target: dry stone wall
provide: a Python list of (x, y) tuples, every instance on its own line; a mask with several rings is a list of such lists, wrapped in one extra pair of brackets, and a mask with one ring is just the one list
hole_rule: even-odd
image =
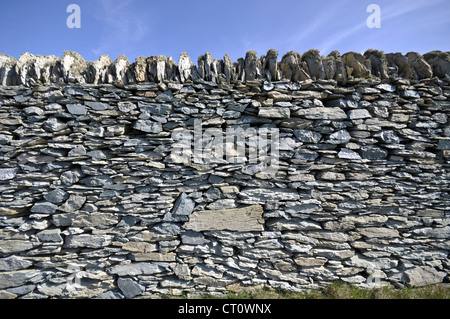
[[(252, 287), (269, 287), (291, 290), (319, 288), (338, 280), (365, 287), (386, 285), (419, 286), (449, 281), (450, 215), (450, 101), (449, 54), (444, 52), (389, 54), (370, 49), (364, 55), (352, 52), (341, 55), (336, 50), (325, 58), (315, 49), (302, 54), (290, 51), (279, 60), (277, 50), (271, 50), (259, 58), (253, 50), (233, 64), (227, 55), (219, 61), (207, 53), (194, 65), (186, 53), (181, 54), (177, 65), (170, 57), (137, 58), (133, 64), (123, 55), (113, 62), (106, 56), (90, 63), (74, 52), (65, 52), (62, 58), (23, 54), (18, 60), (0, 54), (0, 260), (0, 298), (139, 298), (166, 294), (215, 293)], [(245, 138), (243, 160), (231, 161), (210, 145), (223, 145), (227, 153), (237, 151), (225, 135), (228, 129), (276, 138), (277, 167), (270, 172), (266, 161), (249, 161), (258, 148)], [(178, 136), (189, 135), (184, 154), (174, 152)], [(195, 133), (203, 136), (200, 158), (195, 156)], [(212, 129), (224, 135), (205, 134)]]

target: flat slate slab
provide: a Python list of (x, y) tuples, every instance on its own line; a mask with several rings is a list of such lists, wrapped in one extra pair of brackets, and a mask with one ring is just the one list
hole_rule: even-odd
[(260, 205), (253, 205), (243, 208), (216, 210), (204, 210), (195, 212), (190, 216), (190, 220), (184, 226), (185, 229), (197, 231), (216, 230), (221, 230), (240, 231), (244, 232), (249, 231), (264, 231), (264, 221), (262, 217), (263, 211), (263, 207)]

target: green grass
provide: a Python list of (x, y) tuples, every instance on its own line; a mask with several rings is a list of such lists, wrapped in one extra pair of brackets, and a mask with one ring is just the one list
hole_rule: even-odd
[[(341, 282), (335, 282), (326, 288), (318, 290), (313, 290), (302, 292), (289, 292), (271, 289), (261, 289), (257, 290), (229, 292), (219, 296), (204, 294), (206, 295), (199, 295), (193, 298), (210, 299), (300, 299), (450, 299), (450, 285), (446, 284), (433, 285), (424, 287), (406, 288), (399, 288), (385, 287), (369, 289), (360, 288)], [(180, 298), (187, 298), (187, 295)]]

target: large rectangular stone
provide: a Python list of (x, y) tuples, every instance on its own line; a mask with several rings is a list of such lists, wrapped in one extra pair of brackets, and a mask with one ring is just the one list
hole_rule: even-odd
[(248, 231), (260, 231), (264, 230), (264, 221), (262, 217), (263, 209), (261, 205), (254, 205), (243, 208), (216, 210), (204, 210), (195, 212), (190, 216), (190, 220), (184, 226), (185, 229), (197, 231), (214, 230), (227, 230), (243, 232)]
[(258, 113), (258, 117), (267, 118), (271, 118), (286, 119), (290, 118), (290, 109), (286, 107), (264, 107), (260, 108)]
[(334, 120), (347, 119), (347, 115), (341, 108), (337, 107), (317, 107), (313, 108), (301, 109), (296, 112), (298, 116), (303, 116), (308, 119), (313, 119)]

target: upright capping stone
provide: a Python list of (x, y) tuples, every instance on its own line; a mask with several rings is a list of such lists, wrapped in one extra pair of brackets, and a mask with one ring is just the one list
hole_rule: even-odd
[(215, 77), (213, 76), (212, 67), (213, 62), (212, 55), (210, 52), (206, 52), (205, 54), (198, 57), (198, 69), (199, 77), (204, 80), (206, 81), (210, 81), (215, 82)]
[(17, 76), (16, 69), (15, 70), (16, 61), (13, 57), (0, 53), (0, 85), (6, 86), (7, 85), (15, 85)]
[(342, 60), (345, 66), (347, 73), (348, 77), (352, 76), (358, 78), (369, 78), (371, 74), (370, 70), (371, 66), (370, 60), (364, 58), (364, 56), (359, 53), (353, 52), (348, 52), (342, 55)]
[(223, 73), (226, 81), (229, 82), (235, 81), (234, 80), (235, 76), (235, 72), (232, 61), (231, 60), (228, 54), (226, 53), (224, 57), (223, 63), (224, 63), (223, 69)]
[(140, 57), (136, 57), (135, 61), (131, 66), (133, 71), (135, 82), (148, 82), (147, 69), (147, 62), (145, 57), (139, 56)]
[(178, 66), (179, 77), (182, 84), (183, 83), (187, 81), (196, 81), (198, 78), (198, 74), (196, 66), (194, 64), (191, 60), (187, 52), (182, 52), (179, 57)]
[(307, 51), (302, 55), (302, 61), (306, 62), (308, 66), (309, 74), (312, 79), (325, 79), (325, 74), (322, 62), (322, 58), (319, 51), (315, 49), (311, 49)]
[(322, 60), (326, 79), (332, 79), (336, 80), (339, 84), (346, 84), (347, 80), (347, 73), (344, 65), (341, 58), (339, 51), (335, 50), (330, 52), (328, 56)]
[(176, 63), (171, 56), (169, 56), (166, 58), (165, 69), (166, 80), (173, 81), (179, 81), (179, 78), (178, 67), (176, 64)]
[(432, 68), (432, 71), (435, 76), (442, 78), (446, 77), (450, 77), (450, 52), (444, 52), (437, 50), (426, 53), (423, 57), (426, 61)]
[(279, 65), (280, 72), (281, 76), (281, 79), (291, 80), (296, 82), (301, 81), (301, 57), (300, 53), (294, 51), (290, 51), (284, 54)]
[(64, 82), (69, 83), (86, 83), (87, 63), (84, 58), (76, 52), (72, 51), (64, 51), (61, 61), (61, 67), (62, 75)]
[(16, 62), (15, 71), (16, 69), (16, 74), (18, 75), (18, 79), (17, 84), (21, 84), (26, 86), (34, 83), (30, 83), (30, 81), (34, 82), (33, 81), (32, 79), (34, 74), (34, 65), (36, 61), (36, 56), (28, 52), (26, 52), (22, 54)]
[(433, 72), (431, 67), (419, 53), (415, 52), (407, 52), (406, 56), (411, 67), (415, 74), (413, 79), (419, 79), (430, 78), (433, 76)]
[(416, 73), (415, 72), (410, 65), (407, 57), (398, 52), (396, 53), (390, 53), (385, 55), (387, 59), (388, 63), (388, 67), (393, 67), (397, 68), (397, 75), (403, 78), (408, 79), (412, 79), (416, 77)]
[(277, 58), (278, 60), (278, 51), (274, 49), (269, 49), (265, 57), (265, 60), (263, 66), (263, 72), (268, 81), (276, 81), (280, 80), (278, 65)]
[(87, 73), (86, 75), (88, 83), (98, 84), (99, 83), (108, 83), (108, 73), (109, 67), (112, 62), (109, 55), (101, 55), (98, 60), (94, 61), (87, 62)]
[(380, 78), (381, 79), (385, 79), (389, 78), (387, 66), (387, 60), (385, 55), (383, 51), (376, 50), (372, 49), (368, 49), (364, 54), (365, 57), (370, 60), (371, 64), (371, 73), (372, 75)]
[(261, 68), (260, 61), (257, 57), (257, 52), (253, 50), (249, 50), (246, 54), (245, 59), (245, 80), (247, 81), (251, 81), (260, 78), (261, 75), (260, 70)]
[(245, 62), (243, 58), (241, 56), (233, 65), (234, 67), (236, 76), (235, 81), (245, 81)]
[(147, 58), (148, 72), (148, 77), (151, 82), (159, 83), (164, 81), (165, 79), (166, 81), (166, 57), (161, 55), (159, 56), (150, 56)]
[(125, 84), (128, 84), (128, 79), (130, 76), (130, 74), (128, 74), (129, 70), (129, 66), (131, 65), (128, 59), (125, 55), (121, 54), (116, 59), (108, 68), (109, 72), (108, 73), (108, 82), (110, 83), (117, 82)]

